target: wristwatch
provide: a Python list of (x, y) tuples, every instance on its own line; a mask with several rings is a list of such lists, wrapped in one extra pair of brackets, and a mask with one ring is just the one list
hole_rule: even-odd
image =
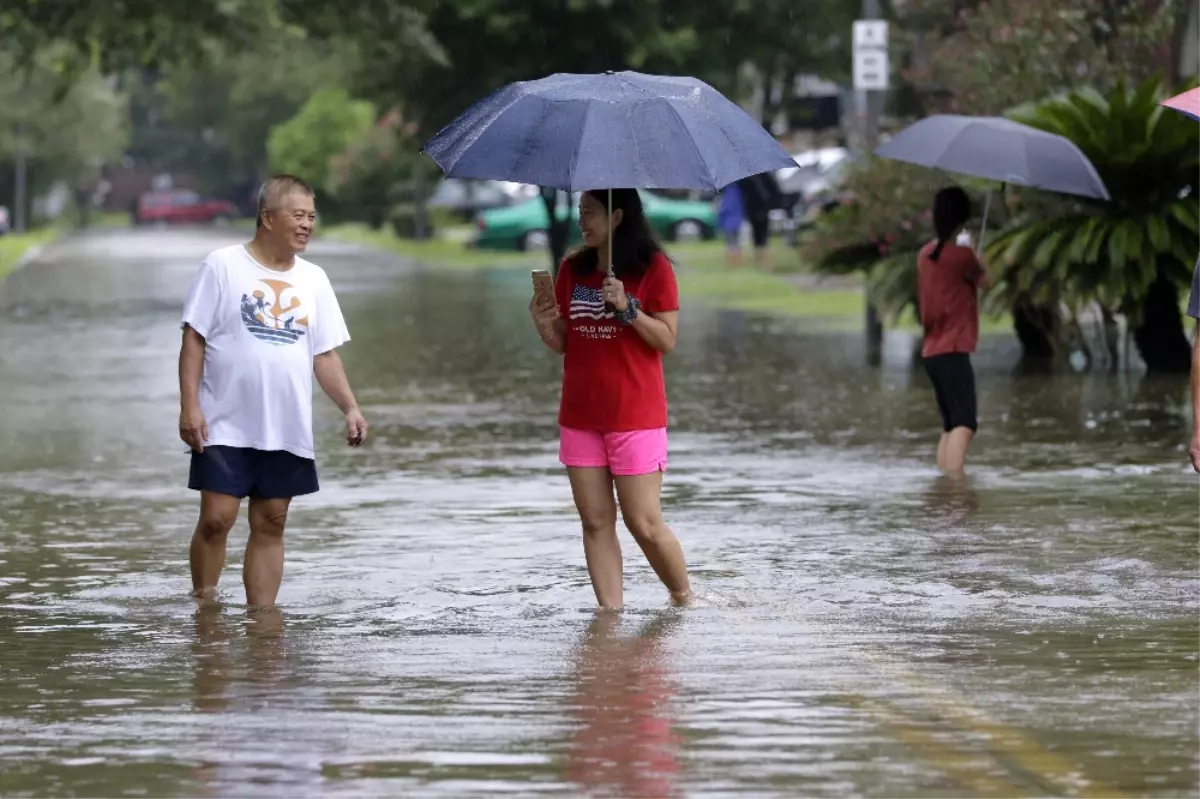
[(628, 308), (624, 311), (616, 311), (615, 315), (619, 322), (626, 326), (632, 325), (638, 314), (640, 307), (640, 303), (636, 297), (630, 295), (628, 298)]

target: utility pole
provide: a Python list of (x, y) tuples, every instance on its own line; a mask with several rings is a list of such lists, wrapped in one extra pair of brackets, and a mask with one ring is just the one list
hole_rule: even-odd
[(14, 232), (19, 233), (26, 232), (27, 159), (26, 154), (26, 125), (23, 119), (16, 124), (15, 170), (13, 222)]
[[(860, 124), (859, 134), (864, 153), (873, 152), (877, 145), (879, 120), (888, 74), (886, 27), (881, 35), (875, 30), (864, 30), (860, 33), (856, 24), (854, 39), (856, 117)], [(869, 365), (875, 366), (881, 363), (882, 353), (883, 327), (876, 308), (867, 294), (865, 300), (865, 327), (867, 358)], [(877, 20), (881, 17), (880, 0), (862, 0), (861, 21)]]
[(30, 101), (31, 66), (25, 66), (22, 75), (21, 90), (16, 103), (17, 116), (14, 159), (15, 165), (14, 190), (13, 228), (16, 233), (25, 233), (27, 226), (26, 211), (28, 203), (27, 198), (27, 166), (28, 148), (26, 115), (29, 113)]

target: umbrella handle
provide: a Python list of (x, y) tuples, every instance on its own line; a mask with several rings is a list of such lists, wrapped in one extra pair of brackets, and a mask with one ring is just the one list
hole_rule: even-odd
[[(993, 192), (989, 187), (985, 200), (985, 204), (979, 239), (977, 246), (976, 254), (977, 258), (981, 256), (984, 238), (986, 231), (987, 224)], [(1003, 194), (1006, 188), (1007, 183), (1001, 183), (999, 192)]]
[(609, 216), (608, 225), (608, 256), (607, 273), (610, 278), (614, 276), (612, 243), (613, 241), (613, 232), (612, 215), (613, 211), (612, 202), (612, 190), (610, 186), (608, 190), (608, 210)]
[(989, 188), (986, 195), (984, 210), (976, 253), (977, 257), (981, 255), (983, 246), (984, 236), (986, 232), (988, 218), (990, 211), (990, 206), (992, 198), (992, 189)]

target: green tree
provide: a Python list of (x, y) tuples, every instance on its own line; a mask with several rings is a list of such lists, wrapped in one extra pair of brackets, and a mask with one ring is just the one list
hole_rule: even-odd
[(1000, 295), (1029, 295), (1039, 302), (1064, 302), (1073, 307), (1095, 301), (1108, 313), (1127, 316), (1140, 354), (1151, 371), (1186, 372), (1190, 367), (1190, 348), (1182, 327), (1179, 292), (1189, 286), (1200, 245), (1200, 125), (1159, 105), (1165, 94), (1161, 82), (1151, 79), (1132, 91), (1120, 85), (1106, 96), (1088, 88), (1013, 112), (1016, 120), (1072, 139), (1092, 162), (1112, 194), (1112, 203), (1073, 201), (1061, 205), (1058, 213), (1047, 217), (1045, 205), (1018, 199), (1015, 220), (987, 246), (998, 268)]
[(1040, 0), (999, 0), (948, 4), (942, 0), (919, 0), (907, 2), (896, 37), (902, 77), (913, 85), (926, 111), (998, 116), (1016, 105), (1088, 85), (1106, 93), (1122, 80), (1140, 83), (1157, 73), (1172, 76), (1171, 40), (1184, 0), (1066, 0), (1049, 4)]
[(692, 4), (669, 24), (683, 22), (695, 32), (692, 47), (680, 54), (680, 67), (705, 80), (732, 97), (744, 97), (758, 87), (763, 91), (763, 118), (769, 120), (795, 100), (791, 90), (796, 75), (815, 74), (827, 79), (842, 82), (848, 81), (851, 63), (850, 41), (852, 24), (858, 15), (859, 4), (840, 0), (733, 0), (729, 2)]
[(372, 128), (376, 116), (374, 108), (369, 102), (353, 99), (344, 88), (328, 88), (314, 93), (293, 117), (271, 129), (266, 143), (271, 171), (292, 173), (303, 177), (319, 190), (328, 191), (330, 186), (330, 159), (345, 151), (349, 144)]
[(246, 194), (248, 187), (263, 177), (268, 167), (266, 144), (270, 128), (293, 116), (315, 91), (340, 84), (344, 79), (346, 55), (331, 44), (310, 38), (301, 30), (280, 25), (255, 48), (237, 52), (221, 41), (211, 41), (205, 45), (206, 56), (194, 62), (169, 64), (149, 79), (139, 72), (125, 75), (135, 127), (131, 155), (166, 171), (198, 171), (205, 191), (219, 195)]
[(382, 117), (350, 142), (343, 152), (331, 159), (329, 186), (341, 214), (366, 222), (376, 229), (390, 219), (397, 234), (406, 238), (423, 238), (430, 233), (427, 219), (419, 202), (423, 188), (428, 186), (438, 173), (436, 165), (419, 152), (416, 124), (405, 121), (399, 111), (392, 111)]
[(128, 135), (126, 107), (123, 98), (94, 69), (81, 73), (66, 93), (61, 92), (55, 65), (61, 56), (60, 48), (53, 47), (34, 55), (27, 65), (19, 68), (11, 55), (0, 53), (0, 196), (10, 208), (14, 202), (13, 163), (20, 147), (26, 156), (28, 180), (27, 202), (60, 180), (74, 191), (79, 192), (90, 187), (104, 165), (119, 158)]
[(104, 74), (116, 74), (131, 66), (157, 66), (169, 63), (189, 62), (207, 56), (206, 43), (215, 40), (227, 42), (235, 48), (249, 49), (259, 43), (262, 23), (268, 25), (279, 18), (277, 0), (194, 0), (188, 3), (166, 3), (153, 0), (34, 0), (30, 2), (6, 3), (0, 13), (0, 48), (13, 54), (20, 64), (29, 64), (50, 45), (65, 44), (55, 53), (57, 70), (68, 79), (93, 68)]

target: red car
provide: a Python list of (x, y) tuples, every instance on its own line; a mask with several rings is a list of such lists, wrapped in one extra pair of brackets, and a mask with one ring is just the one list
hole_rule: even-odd
[(227, 201), (214, 199), (204, 199), (194, 192), (185, 190), (174, 190), (170, 191), (144, 193), (139, 199), (135, 215), (135, 224), (141, 225), (156, 224), (187, 224), (227, 222), (238, 216), (238, 209), (234, 204)]

